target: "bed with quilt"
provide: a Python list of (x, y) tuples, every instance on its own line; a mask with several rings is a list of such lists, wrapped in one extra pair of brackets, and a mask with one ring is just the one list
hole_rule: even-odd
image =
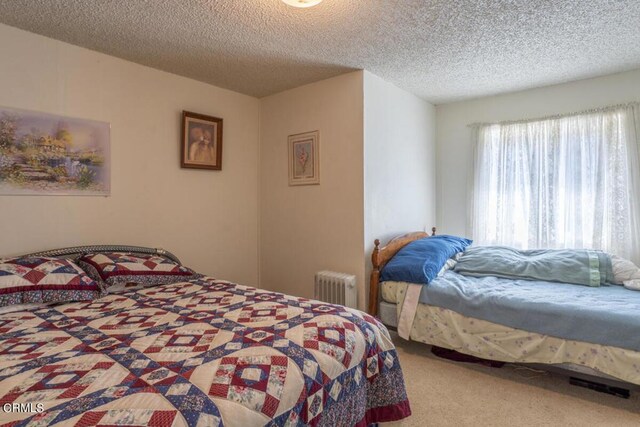
[(396, 238), (380, 249), (378, 241), (374, 250), (369, 313), (380, 316), (385, 324), (396, 327), (402, 337), (488, 360), (516, 363), (552, 365), (602, 379), (621, 381), (631, 388), (640, 384), (640, 308), (640, 271), (632, 262), (599, 251), (587, 250), (532, 250), (524, 251), (498, 246), (470, 246), (472, 241), (452, 236), (436, 236), (422, 233), (413, 233)]
[(167, 251), (127, 246), (91, 246), (43, 252), (0, 261), (0, 426), (109, 426), (265, 426), (363, 426), (405, 418), (411, 414), (401, 368), (387, 329), (373, 317), (357, 310), (244, 286), (200, 275), (181, 265), (178, 259)]

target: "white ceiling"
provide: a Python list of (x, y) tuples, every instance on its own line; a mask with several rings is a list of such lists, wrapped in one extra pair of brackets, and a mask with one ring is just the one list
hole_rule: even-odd
[(298, 9), (287, 6), (280, 0), (0, 0), (0, 22), (153, 67), (259, 97), (357, 69), (365, 69), (434, 103), (441, 103), (558, 83), (640, 68), (640, 0), (324, 0), (318, 7)]

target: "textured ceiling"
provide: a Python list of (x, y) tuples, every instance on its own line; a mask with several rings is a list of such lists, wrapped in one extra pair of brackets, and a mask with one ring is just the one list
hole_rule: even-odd
[(640, 68), (640, 0), (325, 0), (318, 6), (307, 10), (288, 7), (280, 0), (0, 0), (0, 22), (153, 67), (259, 97), (357, 69), (365, 69), (434, 103), (439, 103), (523, 89)]

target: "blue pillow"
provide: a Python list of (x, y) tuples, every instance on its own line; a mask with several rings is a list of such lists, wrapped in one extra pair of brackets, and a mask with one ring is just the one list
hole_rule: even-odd
[(381, 273), (381, 281), (395, 281), (422, 284), (428, 284), (436, 277), (449, 258), (462, 251), (471, 244), (473, 240), (447, 235), (439, 235), (414, 241), (402, 248), (384, 267)]

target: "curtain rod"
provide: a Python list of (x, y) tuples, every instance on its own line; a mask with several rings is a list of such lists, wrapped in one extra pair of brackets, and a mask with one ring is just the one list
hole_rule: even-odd
[(581, 115), (610, 111), (633, 106), (640, 107), (640, 102), (636, 101), (634, 102), (624, 103), (620, 104), (596, 108), (574, 112), (552, 115), (530, 119), (514, 120), (494, 122), (478, 122), (466, 125), (469, 127), (474, 127), (496, 125), (501, 125), (520, 124), (541, 121), (557, 119)]

